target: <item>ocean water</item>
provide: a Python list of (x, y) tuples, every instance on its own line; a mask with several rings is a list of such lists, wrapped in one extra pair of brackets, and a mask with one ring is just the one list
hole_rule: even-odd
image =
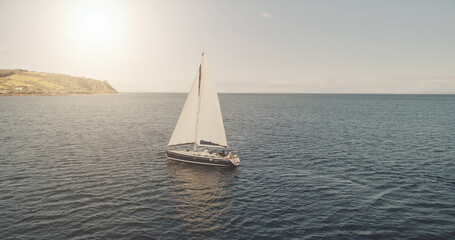
[(35, 97), (0, 97), (0, 239), (455, 239), (455, 95), (322, 95), (314, 94), (219, 94), (228, 142), (240, 155), (242, 165), (233, 171), (166, 161), (164, 151), (185, 100), (186, 94), (124, 93), (113, 95)]

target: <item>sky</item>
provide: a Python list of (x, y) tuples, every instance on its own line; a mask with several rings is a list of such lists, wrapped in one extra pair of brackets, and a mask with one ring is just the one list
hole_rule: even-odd
[(188, 92), (194, 79), (204, 50), (219, 92), (240, 93), (455, 93), (455, 1), (422, 1), (418, 0), (370, 1), (343, 0), (335, 1), (291, 1), (287, 0), (273, 1), (170, 0), (162, 1), (131, 0), (127, 1), (0, 0), (0, 69), (24, 69), (32, 71), (69, 74), (107, 81), (120, 92)]

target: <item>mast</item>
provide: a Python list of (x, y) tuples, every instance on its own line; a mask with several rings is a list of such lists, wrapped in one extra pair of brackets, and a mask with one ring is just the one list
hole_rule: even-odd
[[(201, 102), (201, 76), (202, 70), (201, 72), (202, 65), (202, 61), (199, 68), (198, 91), (198, 105), (196, 115), (196, 123), (195, 134), (194, 147), (193, 152), (196, 152), (197, 148), (198, 136), (198, 130), (199, 114)], [(204, 52), (203, 51), (202, 56), (204, 56)]]

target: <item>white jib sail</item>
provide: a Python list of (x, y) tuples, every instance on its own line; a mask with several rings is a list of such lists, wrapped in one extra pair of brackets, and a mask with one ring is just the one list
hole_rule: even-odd
[(195, 143), (197, 146), (202, 145), (207, 145), (227, 147), (227, 143), (225, 133), (218, 96), (204, 55), (203, 58), (190, 91), (188, 95), (180, 116), (173, 133), (168, 146)]
[(168, 146), (186, 144), (190, 144), (195, 142), (195, 137), (196, 125), (198, 102), (199, 75), (199, 70), (189, 92), (185, 103), (173, 133), (169, 142)]

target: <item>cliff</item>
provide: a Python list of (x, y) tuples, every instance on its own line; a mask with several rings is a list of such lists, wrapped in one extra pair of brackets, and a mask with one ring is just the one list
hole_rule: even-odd
[(103, 81), (82, 77), (76, 77), (68, 75), (60, 74), (33, 72), (19, 69), (13, 70), (6, 69), (2, 70), (0, 68), (0, 96), (5, 95), (9, 96), (14, 95), (60, 95), (83, 94), (115, 93), (118, 93), (107, 81)]

